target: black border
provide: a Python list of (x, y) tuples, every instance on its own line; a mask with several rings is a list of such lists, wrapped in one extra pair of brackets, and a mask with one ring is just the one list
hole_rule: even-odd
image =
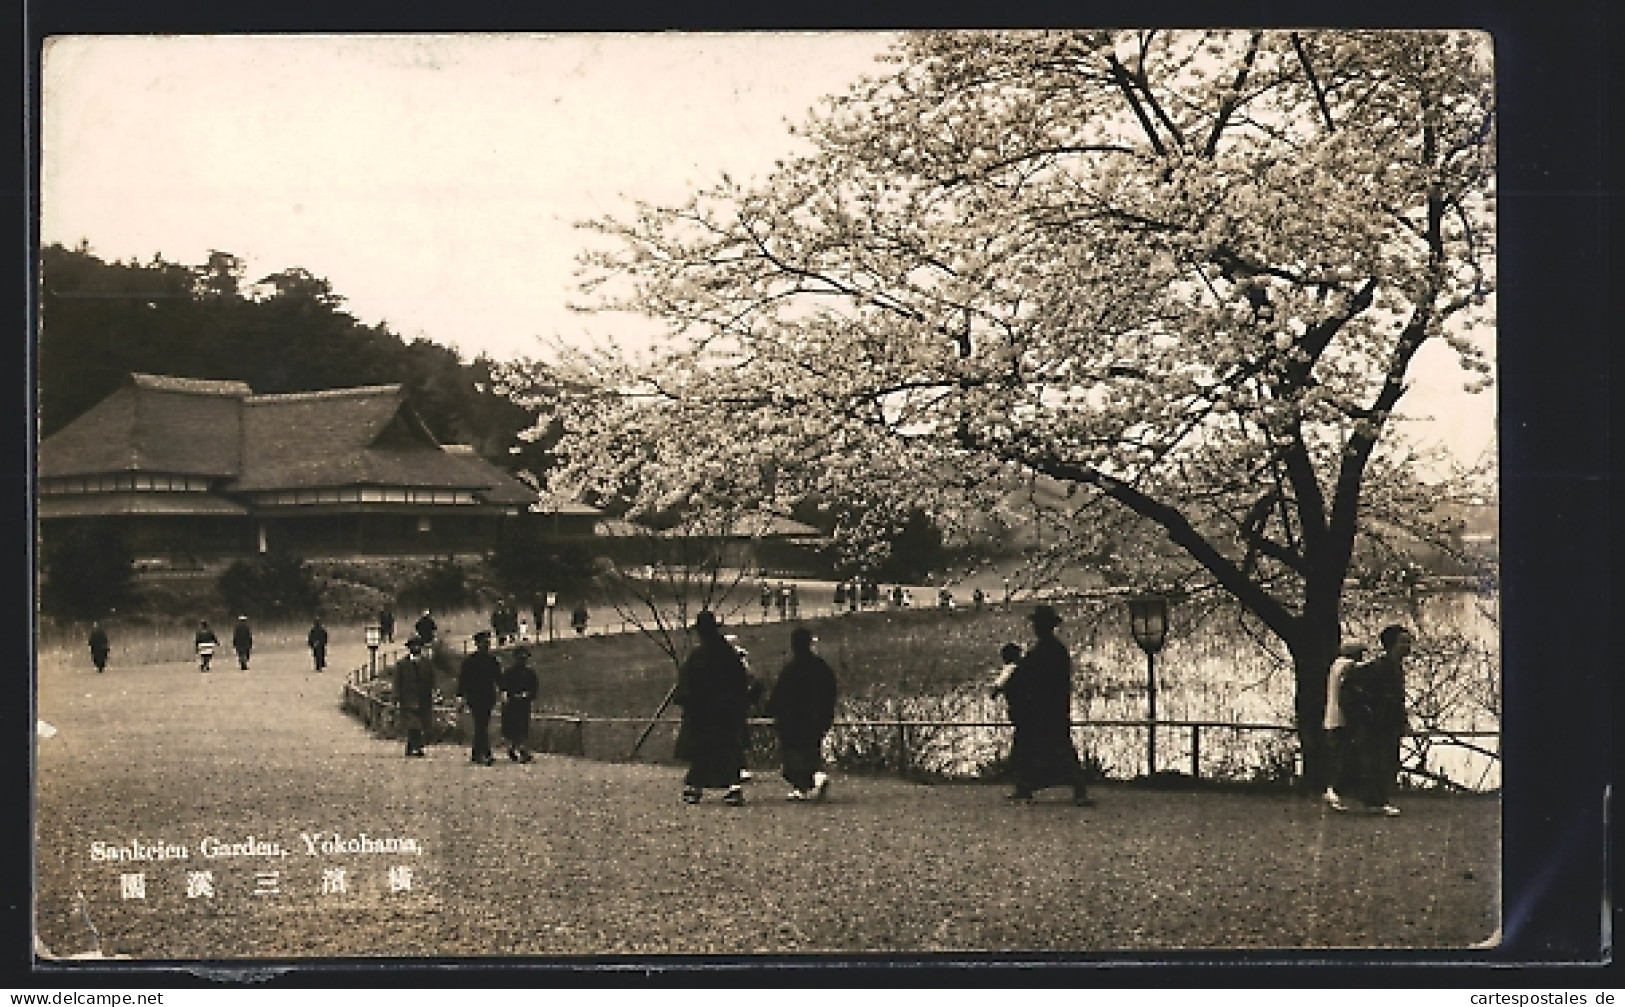
[[(793, 959), (607, 959), (556, 961), (523, 973), (487, 960), (450, 971), (422, 960), (358, 969), (358, 962), (299, 963), (269, 984), (289, 988), (363, 982), (374, 987), (493, 983), (634, 985), (907, 984), (1370, 986), (1582, 989), (1618, 985), (1613, 969), (1558, 967), (1597, 961), (1604, 886), (1603, 788), (1613, 781), (1611, 659), (1604, 640), (1611, 624), (1608, 431), (1610, 315), (1604, 313), (1617, 189), (1610, 176), (1616, 23), (1607, 0), (1550, 0), (1541, 4), (1389, 0), (1365, 3), (1165, 2), (953, 4), (691, 5), (670, 9), (595, 3), (539, 13), (494, 0), (395, 3), (309, 0), (227, 6), (217, 0), (131, 4), (118, 0), (29, 0), (8, 70), (24, 101), (6, 111), (27, 145), (15, 165), (24, 241), (5, 250), (21, 339), (7, 341), (6, 436), (0, 466), (8, 558), (6, 583), (22, 589), (5, 611), (10, 671), (0, 717), (6, 807), (30, 808), (31, 520), (32, 315), (26, 316), (35, 208), (31, 198), (40, 40), (52, 33), (683, 30), (1039, 26), (1101, 24), (1476, 27), (1494, 35), (1501, 102), (1499, 350), (1505, 698), (1504, 944), (1493, 952), (1312, 955), (1268, 954), (1158, 955), (1151, 969), (1119, 956), (990, 958), (968, 969), (931, 959), (839, 957), (840, 969)], [(166, 970), (30, 973), (30, 856), (11, 854), (0, 872), (0, 964), (6, 985), (58, 988), (195, 986), (211, 981)], [(4, 815), (3, 850), (30, 851), (29, 821)], [(1418, 968), (1444, 959), (1472, 960), (1469, 966)], [(242, 982), (262, 968), (219, 975)]]

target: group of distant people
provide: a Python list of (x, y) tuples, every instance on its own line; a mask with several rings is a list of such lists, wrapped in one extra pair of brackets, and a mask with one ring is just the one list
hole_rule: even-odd
[[(194, 651), (198, 660), (199, 671), (205, 673), (211, 671), (213, 658), (220, 645), (219, 638), (206, 619), (200, 620), (193, 638)], [(247, 614), (239, 616), (233, 628), (231, 642), (241, 670), (248, 672), (254, 644), (253, 632)], [(92, 622), (88, 643), (94, 667), (98, 673), (105, 673), (111, 651), (110, 638), (99, 620)], [(329, 641), (328, 633), (320, 616), (316, 616), (307, 634), (307, 643), (312, 655), (314, 670), (320, 672), (326, 669), (326, 654)]]
[[(496, 645), (505, 646), (515, 643), (526, 643), (541, 637), (543, 624), (550, 616), (549, 608), (540, 597), (532, 603), (532, 620), (528, 620), (516, 610), (510, 602), (499, 598), (490, 615), (489, 622)], [(570, 625), (578, 636), (585, 634), (591, 615), (583, 599), (577, 602), (570, 614)]]
[[(232, 645), (241, 670), (248, 671), (253, 647), (253, 635), (247, 614), (239, 615), (233, 630)], [(212, 658), (219, 645), (218, 638), (206, 620), (200, 620), (199, 627), (194, 636), (194, 646), (199, 662), (199, 672), (210, 672)], [(307, 643), (312, 655), (314, 671), (320, 672), (326, 669), (326, 654), (329, 641), (328, 631), (323, 624), (321, 617), (316, 615), (307, 633)]]

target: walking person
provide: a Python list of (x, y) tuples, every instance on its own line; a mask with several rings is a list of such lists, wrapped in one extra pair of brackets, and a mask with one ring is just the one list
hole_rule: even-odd
[(239, 616), (233, 631), (232, 644), (240, 665), (240, 669), (245, 671), (249, 670), (249, 664), (253, 643), (253, 635), (246, 614)]
[(425, 643), (416, 635), (406, 641), (408, 655), (395, 665), (395, 695), (399, 709), (400, 723), (405, 732), (405, 756), (410, 757), (425, 757), (425, 735), (433, 727), (433, 696), (435, 685), (435, 673), (432, 665), (424, 653)]
[(584, 600), (580, 600), (575, 606), (571, 615), (571, 627), (578, 636), (584, 635), (589, 623), (589, 612)]
[(384, 642), (393, 643), (395, 618), (391, 607), (385, 606), (378, 612), (378, 622), (381, 638)]
[(489, 617), (489, 624), (499, 646), (506, 641), (506, 612), (504, 602), (499, 599), (496, 603)]
[(714, 613), (703, 609), (695, 618), (693, 628), (700, 641), (683, 663), (670, 701), (684, 710), (674, 752), (678, 759), (689, 763), (682, 794), (685, 803), (699, 803), (705, 789), (725, 789), (724, 802), (736, 806), (745, 803), (740, 781), (745, 762), (743, 745), (749, 701), (749, 678), (739, 654), (721, 632)]
[(500, 684), (503, 694), (500, 729), (507, 746), (509, 760), (527, 763), (532, 761), (532, 755), (528, 748), (529, 729), (532, 706), (539, 689), (539, 681), (536, 673), (528, 664), (529, 648), (520, 645), (513, 653), (514, 663), (502, 673)]
[(429, 610), (425, 608), (421, 616), (414, 625), (414, 632), (422, 645), (427, 649), (432, 649), (438, 627)]
[(788, 796), (791, 801), (822, 800), (827, 794), (829, 775), (823, 771), (821, 756), (823, 740), (833, 723), (837, 690), (834, 672), (823, 659), (812, 651), (813, 637), (806, 627), (797, 627), (791, 634), (791, 658), (778, 675), (763, 713), (773, 719), (779, 742), (783, 775), (792, 788)]
[(88, 644), (94, 667), (99, 674), (105, 672), (110, 648), (108, 636), (98, 621), (93, 621), (88, 640)]
[(207, 620), (200, 620), (199, 628), (194, 637), (194, 643), (200, 664), (200, 672), (208, 672), (214, 651), (218, 645), (218, 638), (209, 626)]
[(1378, 638), (1384, 653), (1373, 660), (1350, 667), (1344, 674), (1339, 698), (1349, 735), (1349, 746), (1358, 766), (1353, 796), (1363, 804), (1368, 812), (1397, 817), (1401, 810), (1390, 802), (1399, 771), (1401, 739), (1408, 731), (1403, 660), (1410, 653), (1414, 639), (1409, 630), (1398, 624), (1385, 627)]
[(1354, 754), (1350, 751), (1346, 716), (1340, 701), (1341, 686), (1346, 673), (1364, 657), (1366, 647), (1358, 644), (1348, 644), (1341, 647), (1329, 670), (1323, 724), (1325, 749), (1329, 767), (1327, 788), (1322, 798), (1333, 811), (1347, 811), (1344, 795), (1352, 794), (1357, 777)]
[(1094, 802), (1088, 797), (1087, 782), (1071, 734), (1072, 667), (1067, 648), (1054, 636), (1062, 619), (1050, 605), (1038, 605), (1029, 617), (1036, 639), (1021, 658), (1003, 686), (1015, 734), (1010, 758), (1015, 777), (1015, 788), (1008, 799), (1021, 802), (1030, 801), (1038, 790), (1066, 784), (1072, 786), (1074, 804), (1091, 807)]
[(473, 735), (471, 759), (474, 763), (489, 766), (495, 762), (491, 750), (489, 730), (492, 710), (496, 704), (498, 691), (503, 673), (500, 661), (491, 651), (491, 632), (481, 631), (475, 634), (476, 651), (463, 659), (457, 684), (457, 692), (469, 709), (473, 722)]
[(313, 618), (313, 624), (307, 635), (307, 644), (311, 650), (315, 672), (321, 672), (325, 670), (326, 662), (326, 653), (329, 640), (328, 631), (323, 625), (320, 615)]

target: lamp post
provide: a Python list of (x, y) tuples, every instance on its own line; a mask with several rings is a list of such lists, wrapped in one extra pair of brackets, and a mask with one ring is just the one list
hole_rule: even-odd
[(554, 592), (548, 592), (545, 596), (545, 604), (548, 628), (548, 638), (550, 643), (555, 641), (554, 624), (554, 611), (557, 604), (557, 594)]
[(1148, 663), (1148, 695), (1147, 755), (1148, 777), (1154, 775), (1156, 762), (1156, 699), (1155, 656), (1162, 647), (1166, 637), (1168, 605), (1166, 598), (1158, 595), (1143, 595), (1129, 599), (1130, 628), (1135, 641), (1146, 654)]
[(365, 639), (369, 652), (369, 678), (376, 678), (376, 659), (377, 651), (381, 641), (381, 628), (376, 625), (367, 625), (365, 629)]

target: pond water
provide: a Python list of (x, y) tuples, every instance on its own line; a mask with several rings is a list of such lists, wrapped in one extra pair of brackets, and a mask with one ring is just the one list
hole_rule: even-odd
[[(1233, 623), (1177, 628), (1157, 658), (1157, 771), (1199, 772), (1204, 778), (1285, 780), (1299, 771), (1298, 742), (1292, 730), (1169, 726), (1166, 721), (1289, 727), (1293, 722), (1293, 674), (1283, 647), (1252, 638)], [(1349, 619), (1349, 642), (1367, 643), (1370, 657), (1381, 651), (1375, 640), (1382, 626), (1398, 621), (1414, 629), (1418, 644), (1406, 667), (1412, 729), (1450, 733), (1451, 737), (1411, 737), (1403, 745), (1408, 783), (1430, 787), (1442, 779), (1469, 790), (1493, 790), (1500, 786), (1499, 736), (1461, 736), (1454, 732), (1497, 731), (1500, 705), (1499, 631), (1494, 598), (1458, 592), (1420, 596), (1404, 612), (1376, 612)], [(910, 695), (863, 692), (843, 698), (840, 719), (950, 721), (976, 726), (838, 729), (831, 737), (829, 754), (845, 764), (894, 767), (904, 747), (911, 766), (944, 776), (970, 778), (991, 774), (1008, 754), (1011, 735), (1003, 702), (988, 695), (994, 670), (990, 663), (985, 676)], [(1132, 778), (1147, 771), (1146, 729), (1142, 726), (1111, 726), (1100, 722), (1145, 720), (1148, 688), (1146, 658), (1117, 623), (1084, 617), (1069, 620), (1065, 634), (1074, 662), (1073, 720), (1085, 723), (1073, 731), (1080, 753), (1108, 778)]]

